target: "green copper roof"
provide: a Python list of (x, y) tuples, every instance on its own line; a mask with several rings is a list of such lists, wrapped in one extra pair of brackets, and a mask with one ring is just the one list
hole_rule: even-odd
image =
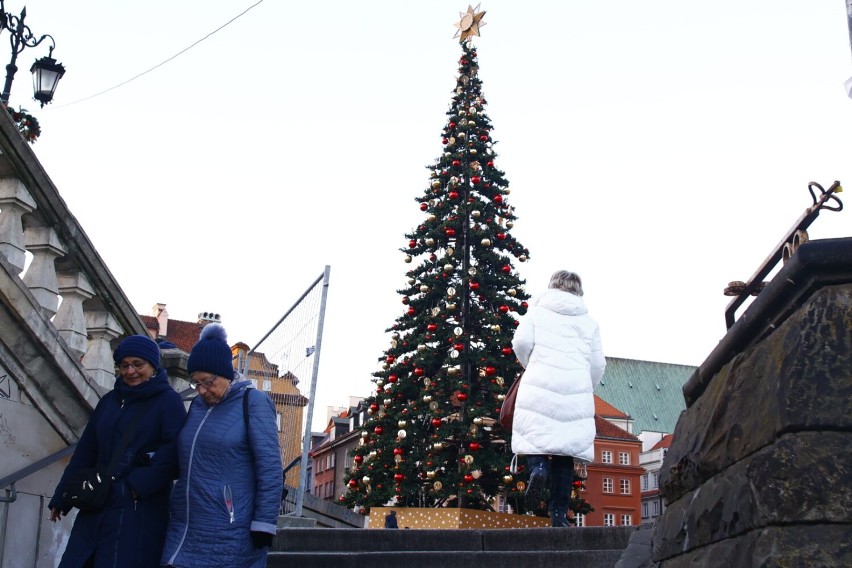
[(683, 385), (697, 368), (693, 366), (607, 357), (607, 367), (603, 378), (599, 384), (595, 385), (595, 394), (618, 409), (630, 415), (633, 420), (633, 433), (637, 435), (645, 431), (673, 433), (680, 414), (686, 407), (682, 390)]

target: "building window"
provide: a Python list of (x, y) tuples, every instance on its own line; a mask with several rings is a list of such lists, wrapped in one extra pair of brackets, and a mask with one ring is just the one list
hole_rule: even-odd
[(619, 464), (622, 465), (630, 465), (630, 457), (629, 452), (619, 452)]
[(613, 479), (611, 478), (603, 478), (603, 492), (606, 493), (613, 493)]
[(653, 503), (653, 516), (658, 516), (660, 513), (660, 504), (659, 500), (655, 500), (651, 503)]
[(654, 471), (653, 476), (653, 483), (652, 488), (655, 489), (659, 488), (659, 473)]
[(272, 381), (270, 380), (264, 380), (263, 383), (263, 390), (267, 392), (271, 391), (272, 389)]
[(612, 451), (604, 450), (601, 455), (601, 459), (602, 463), (609, 464), (613, 463), (613, 456)]
[(603, 517), (604, 517), (604, 526), (606, 527), (615, 526), (615, 514), (609, 513), (605, 513)]
[(630, 488), (630, 480), (628, 479), (621, 479), (620, 482), (620, 490), (621, 494), (629, 494), (631, 493)]
[(643, 501), (642, 506), (642, 518), (647, 518), (648, 516), (648, 503)]
[(642, 489), (644, 491), (648, 489), (648, 474), (644, 474), (641, 479)]
[(584, 515), (579, 513), (575, 513), (574, 518), (574, 522), (576, 527), (581, 527), (585, 526), (585, 517)]
[(331, 454), (329, 457), (330, 462), (329, 467), (331, 468), (335, 467), (336, 458), (336, 454)]
[(628, 526), (632, 525), (632, 517), (633, 516), (625, 514), (621, 515), (621, 524), (624, 526)]

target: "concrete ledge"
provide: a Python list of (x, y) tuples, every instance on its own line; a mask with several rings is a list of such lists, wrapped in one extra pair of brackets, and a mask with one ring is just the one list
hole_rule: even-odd
[(510, 554), (503, 552), (472, 552), (454, 551), (438, 552), (434, 551), (406, 552), (318, 553), (292, 553), (270, 552), (267, 564), (269, 568), (291, 568), (295, 566), (302, 568), (383, 568), (390, 567), (421, 568), (477, 568), (481, 567), (494, 568), (561, 568), (567, 566), (581, 566), (585, 568), (610, 568), (618, 561), (621, 551), (592, 551), (574, 550), (554, 552), (516, 551)]

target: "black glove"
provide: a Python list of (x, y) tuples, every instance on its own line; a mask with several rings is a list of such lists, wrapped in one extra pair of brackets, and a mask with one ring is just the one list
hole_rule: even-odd
[(259, 549), (263, 548), (268, 547), (272, 544), (273, 535), (269, 533), (258, 531), (251, 531), (250, 534), (252, 542), (254, 547)]

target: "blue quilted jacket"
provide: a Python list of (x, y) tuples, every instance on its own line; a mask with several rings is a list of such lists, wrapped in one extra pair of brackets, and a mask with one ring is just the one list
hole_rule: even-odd
[[(214, 567), (266, 567), (267, 549), (257, 549), (252, 544), (250, 530), (275, 534), (282, 489), (282, 470), (274, 404), (266, 394), (255, 390), (247, 380), (234, 380), (224, 398), (212, 407), (197, 396), (190, 407), (186, 423), (178, 438), (180, 476), (171, 494), (169, 524), (161, 563), (179, 568)], [(243, 401), (248, 396), (249, 431), (246, 430)]]

